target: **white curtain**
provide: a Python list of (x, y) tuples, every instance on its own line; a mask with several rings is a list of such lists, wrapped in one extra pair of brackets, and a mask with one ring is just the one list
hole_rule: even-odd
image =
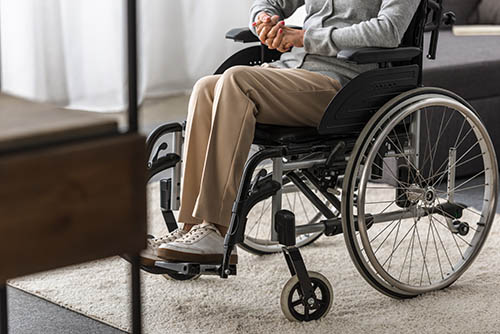
[[(85, 110), (106, 111), (123, 110), (126, 98), (125, 27), (125, 0), (0, 0), (0, 21), (2, 60), (2, 91), (31, 99), (51, 102)], [(225, 32), (231, 28), (247, 26), (248, 14), (252, 0), (140, 0), (140, 78), (141, 96), (162, 96), (188, 91), (198, 78), (212, 73), (223, 60), (244, 45), (223, 39)]]

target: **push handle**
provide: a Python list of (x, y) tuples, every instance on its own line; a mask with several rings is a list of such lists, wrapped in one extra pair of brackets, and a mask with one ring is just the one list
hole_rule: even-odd
[(436, 59), (437, 50), (439, 38), (440, 28), (443, 26), (441, 25), (450, 26), (454, 25), (456, 21), (456, 14), (450, 11), (443, 14), (442, 0), (428, 0), (428, 10), (431, 15), (431, 20), (426, 26), (425, 31), (432, 31), (431, 35), (429, 51), (427, 58), (432, 60)]

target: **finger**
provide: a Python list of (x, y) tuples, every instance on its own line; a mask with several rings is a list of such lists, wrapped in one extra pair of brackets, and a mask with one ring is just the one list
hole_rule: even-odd
[(264, 23), (271, 23), (272, 20), (270, 16), (266, 14), (266, 15), (261, 18), (261, 21)]
[(275, 15), (271, 17), (271, 21), (273, 25), (277, 24), (280, 19), (281, 18), (277, 15)]
[(293, 45), (292, 43), (288, 42), (285, 40), (283, 40), (278, 49), (281, 52), (288, 52)]
[(269, 38), (265, 41), (267, 42), (265, 43), (269, 49), (275, 49), (275, 47), (273, 47), (274, 40), (273, 38)]
[(267, 37), (270, 38), (274, 38), (276, 37), (278, 32), (284, 25), (284, 21), (281, 21), (274, 25), (269, 32)]
[(269, 14), (265, 12), (261, 12), (257, 17), (259, 21), (260, 20), (261, 22), (265, 22), (263, 21), (267, 18), (271, 18)]
[(282, 43), (281, 42), (280, 46), (277, 47), (277, 50), (283, 53), (288, 51), (288, 49), (284, 47), (286, 46), (286, 45)]
[(274, 39), (272, 44), (272, 48), (275, 49), (279, 49), (280, 46), (283, 40), (284, 35), (283, 31), (284, 30), (280, 28), (277, 35)]
[(266, 17), (269, 18), (271, 17), (265, 12), (261, 12), (256, 18), (255, 22), (252, 23), (252, 26), (257, 28), (263, 24), (266, 19)]
[(262, 30), (264, 26), (262, 23), (258, 25), (257, 25), (256, 29), (257, 35), (260, 35), (260, 33)]
[(269, 25), (265, 25), (259, 35), (259, 38), (262, 43), (265, 43), (267, 39), (267, 35), (270, 30), (271, 27)]
[(262, 30), (263, 29), (267, 26), (269, 26), (269, 24), (263, 23), (261, 23), (261, 24), (257, 26), (256, 31), (257, 31), (257, 35), (261, 35), (260, 34)]
[(282, 53), (288, 52), (288, 50), (283, 48), (283, 46), (282, 48), (281, 46), (277, 48), (278, 51)]

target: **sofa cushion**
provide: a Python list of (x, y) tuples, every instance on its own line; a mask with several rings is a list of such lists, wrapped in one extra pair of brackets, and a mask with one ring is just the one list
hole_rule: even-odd
[[(424, 72), (423, 77), (425, 86), (432, 86), (441, 87), (453, 91), (468, 100), (470, 100), (500, 96), (500, 36), (454, 36), (451, 31), (442, 31), (440, 35), (437, 57), (434, 61), (426, 60), (424, 64)], [(429, 34), (425, 37), (428, 41)]]
[(500, 24), (500, 0), (482, 0), (478, 7), (478, 19), (480, 24)]
[[(478, 5), (481, 0), (443, 0), (443, 5), (444, 11), (451, 11), (455, 13), (457, 19), (456, 24), (460, 24), (475, 23), (475, 19)], [(497, 1), (499, 0), (492, 0)]]

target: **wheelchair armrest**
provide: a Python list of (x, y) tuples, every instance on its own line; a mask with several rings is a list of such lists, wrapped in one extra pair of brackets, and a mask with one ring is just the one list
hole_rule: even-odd
[(225, 38), (234, 40), (236, 42), (248, 43), (255, 42), (259, 42), (259, 41), (258, 37), (254, 35), (252, 31), (248, 28), (235, 28), (227, 32)]
[[(227, 32), (225, 38), (228, 39), (234, 40), (235, 42), (250, 43), (254, 42), (258, 42), (260, 41), (258, 37), (254, 35), (254, 33), (248, 28), (234, 28)], [(295, 26), (288, 26), (288, 27), (296, 29), (302, 29), (301, 27)]]
[(381, 63), (399, 61), (409, 61), (422, 54), (422, 50), (416, 47), (400, 47), (398, 48), (370, 48), (350, 49), (342, 50), (337, 54), (337, 58), (349, 62), (359, 64), (364, 64)]

